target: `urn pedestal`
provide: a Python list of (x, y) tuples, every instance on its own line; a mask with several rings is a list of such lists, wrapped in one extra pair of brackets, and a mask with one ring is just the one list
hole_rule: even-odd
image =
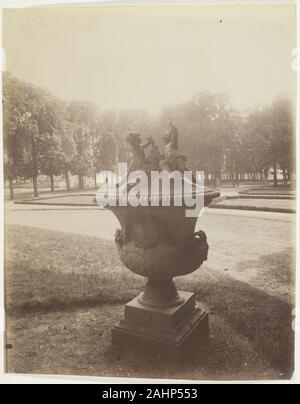
[[(116, 242), (121, 260), (131, 271), (148, 279), (143, 293), (125, 305), (124, 319), (112, 331), (112, 345), (120, 346), (135, 351), (156, 354), (169, 359), (180, 360), (190, 356), (197, 350), (206, 345), (209, 339), (209, 323), (208, 314), (205, 309), (196, 303), (195, 295), (191, 293), (177, 290), (173, 278), (191, 273), (197, 270), (207, 258), (209, 248), (206, 235), (203, 231), (194, 232), (199, 215), (186, 215), (187, 206), (168, 206), (170, 207), (158, 206), (111, 206), (107, 207), (117, 216), (122, 228), (116, 232)], [(203, 197), (205, 207), (219, 194), (209, 189), (205, 189)]]
[(196, 306), (196, 300), (194, 294), (186, 292), (179, 292), (183, 302), (180, 305), (167, 308), (161, 307), (149, 307), (141, 304), (138, 297), (125, 305), (125, 318), (112, 330), (112, 341), (114, 345), (126, 347), (127, 349), (156, 355), (176, 361), (183, 360), (193, 355), (194, 351), (206, 345), (209, 339), (209, 326), (208, 313), (202, 308)]

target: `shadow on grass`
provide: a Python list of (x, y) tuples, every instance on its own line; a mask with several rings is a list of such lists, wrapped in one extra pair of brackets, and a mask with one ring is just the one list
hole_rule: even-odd
[[(204, 303), (211, 312), (226, 320), (233, 330), (249, 339), (254, 347), (266, 357), (275, 368), (287, 378), (291, 378), (294, 368), (293, 364), (294, 358), (294, 334), (292, 328), (292, 305), (252, 287), (245, 283), (233, 279), (220, 273), (210, 273), (203, 271), (196, 282), (192, 283), (188, 280), (181, 279), (177, 281), (179, 288), (192, 291), (196, 294), (198, 300)], [(59, 285), (67, 285), (73, 294), (65, 295), (49, 296), (44, 299), (27, 301), (17, 306), (13, 305), (7, 309), (10, 316), (19, 316), (30, 313), (64, 311), (74, 311), (86, 308), (91, 308), (105, 304), (123, 304), (131, 300), (142, 290), (143, 280), (137, 277), (135, 281), (128, 277), (124, 276), (123, 285), (102, 283), (100, 278), (97, 282), (94, 276), (89, 274), (84, 275), (84, 283), (82, 283), (82, 276), (70, 276), (70, 274), (55, 274), (56, 292), (59, 293)], [(50, 290), (54, 287), (46, 284), (40, 283), (40, 287)]]
[(263, 354), (278, 371), (288, 378), (292, 376), (294, 369), (294, 332), (292, 327), (293, 319), (293, 306), (290, 304), (274, 296), (270, 295), (243, 282), (234, 279), (229, 276), (218, 272), (211, 274), (205, 271), (199, 274), (199, 279), (192, 284), (188, 281), (181, 280), (177, 284), (187, 288), (196, 294), (198, 300), (204, 302), (211, 311), (226, 320), (236, 332), (248, 338), (256, 349)]
[(240, 273), (247, 273), (247, 271), (254, 269), (254, 274), (255, 278), (254, 280), (255, 286), (259, 285), (261, 289), (270, 289), (280, 294), (280, 291), (287, 295), (294, 296), (294, 286), (296, 282), (296, 264), (295, 260), (296, 256), (296, 250), (295, 247), (285, 249), (277, 253), (268, 254), (260, 256), (258, 259), (245, 260), (240, 262), (237, 266), (239, 269)]
[[(9, 259), (6, 263), (6, 306), (8, 318), (30, 313), (58, 311), (64, 312), (109, 304), (124, 304), (139, 294), (143, 287), (144, 280), (125, 269), (118, 259), (113, 242), (104, 241), (92, 238), (26, 228), (11, 227), (9, 235), (10, 250)], [(220, 272), (208, 270), (204, 268), (192, 275), (177, 280), (178, 288), (196, 293), (198, 300), (204, 303), (212, 313), (225, 320), (235, 332), (247, 338), (255, 349), (259, 352), (286, 378), (290, 378), (294, 368), (294, 333), (292, 329), (292, 305), (263, 291)], [(267, 257), (262, 257), (259, 261), (263, 262)], [(78, 255), (78, 245), (81, 251)]]

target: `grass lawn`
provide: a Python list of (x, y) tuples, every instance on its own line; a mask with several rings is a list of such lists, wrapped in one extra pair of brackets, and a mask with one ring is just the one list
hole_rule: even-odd
[[(206, 267), (191, 275), (177, 280), (179, 288), (196, 293), (198, 300), (204, 303), (211, 313), (211, 346), (196, 357), (192, 362), (179, 367), (167, 363), (158, 358), (141, 357), (129, 352), (113, 350), (110, 343), (111, 328), (122, 318), (124, 304), (141, 292), (145, 281), (124, 268), (118, 257), (112, 241), (45, 230), (9, 225), (6, 230), (6, 288), (7, 336), (7, 371), (19, 373), (48, 373), (108, 376), (208, 379), (264, 378), (268, 379), (289, 378), (293, 372), (293, 362), (292, 299), (284, 299), (231, 277), (228, 272), (214, 271)], [(278, 257), (271, 263), (257, 261), (256, 265), (275, 265), (283, 260), (287, 265), (280, 269), (293, 274), (292, 257)], [(293, 282), (289, 274), (265, 273), (265, 282), (271, 281), (280, 284), (282, 277)]]
[(91, 194), (85, 195), (78, 194), (66, 195), (61, 196), (57, 195), (51, 197), (50, 195), (47, 197), (45, 196), (38, 199), (28, 199), (26, 202), (33, 205), (43, 205), (66, 206), (98, 206), (95, 200), (96, 190), (94, 195)]
[(246, 208), (252, 209), (271, 210), (269, 211), (276, 210), (283, 210), (281, 211), (290, 210), (296, 210), (296, 200), (272, 199), (245, 199), (241, 198), (239, 199), (230, 199), (219, 202), (216, 206), (232, 208), (239, 209), (248, 209)]
[(285, 195), (294, 196), (296, 195), (296, 191), (297, 190), (288, 188), (280, 187), (276, 187), (278, 188), (271, 187), (273, 188), (255, 188), (248, 190), (241, 191), (240, 193), (244, 194), (253, 195)]

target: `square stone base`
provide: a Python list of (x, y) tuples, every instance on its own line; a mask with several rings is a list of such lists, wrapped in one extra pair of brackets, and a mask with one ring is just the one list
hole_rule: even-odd
[(203, 309), (196, 306), (195, 294), (184, 292), (179, 292), (184, 299), (184, 303), (179, 306), (170, 308), (153, 308), (142, 305), (138, 302), (138, 297), (129, 303), (125, 305), (125, 318), (113, 329), (112, 336), (113, 345), (124, 347), (131, 350), (153, 354), (157, 354), (168, 359), (175, 360), (181, 360), (187, 358), (207, 344), (209, 339), (209, 328), (208, 313)]

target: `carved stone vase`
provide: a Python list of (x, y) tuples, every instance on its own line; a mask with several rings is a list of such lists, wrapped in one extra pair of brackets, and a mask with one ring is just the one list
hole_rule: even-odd
[[(118, 326), (113, 329), (112, 338), (113, 344), (125, 347), (134, 350), (140, 350), (161, 355), (173, 359), (178, 359), (186, 356), (206, 343), (209, 337), (208, 313), (201, 307), (197, 306), (194, 294), (187, 292), (178, 291), (173, 279), (180, 276), (187, 275), (197, 270), (207, 258), (209, 248), (206, 235), (203, 231), (194, 232), (198, 217), (186, 217), (186, 206), (144, 206), (133, 207), (129, 205), (125, 207), (113, 206), (107, 207), (115, 214), (121, 225), (121, 229), (116, 232), (116, 243), (121, 260), (127, 268), (136, 274), (145, 277), (147, 281), (144, 292), (125, 306), (125, 317)], [(205, 187), (204, 194), (204, 205), (206, 206), (220, 194)]]

